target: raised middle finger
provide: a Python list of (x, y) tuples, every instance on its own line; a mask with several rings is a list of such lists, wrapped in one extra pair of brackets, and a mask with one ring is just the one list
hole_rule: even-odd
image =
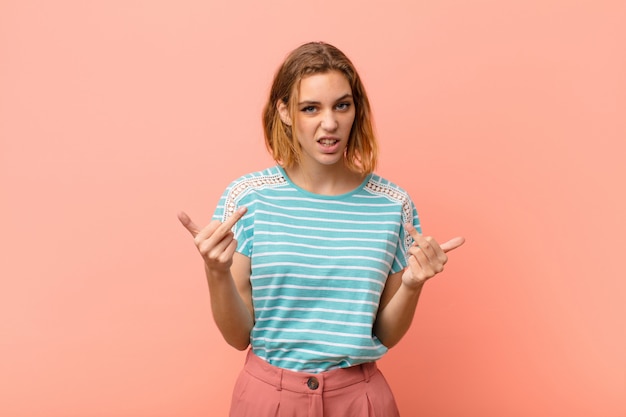
[(201, 231), (200, 231), (196, 237), (196, 241), (199, 242), (206, 240), (210, 240), (214, 244), (222, 239), (229, 233), (236, 222), (240, 220), (247, 211), (247, 207), (241, 207), (222, 223), (215, 221), (211, 223)]
[(436, 240), (430, 236), (426, 237), (422, 235), (412, 226), (406, 228), (411, 235), (415, 243), (409, 251), (414, 254), (418, 251), (414, 248), (418, 248), (422, 252), (433, 262), (441, 263), (442, 265), (446, 263), (448, 258)]

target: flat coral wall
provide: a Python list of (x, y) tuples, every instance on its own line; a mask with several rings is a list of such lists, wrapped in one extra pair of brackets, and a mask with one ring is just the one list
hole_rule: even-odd
[(617, 1), (436, 1), (341, 2), (171, 1), (68, 1), (3, 0), (0, 4), (0, 388), (0, 414), (13, 417), (98, 416), (226, 416), (231, 388), (244, 356), (225, 345), (212, 322), (201, 263), (188, 236), (176, 220), (176, 211), (184, 209), (200, 222), (206, 222), (224, 186), (238, 175), (270, 165), (262, 141), (259, 115), (274, 70), (288, 51), (307, 40), (325, 40), (343, 49), (359, 67), (372, 101), (383, 152), (379, 172), (409, 189), (419, 209), (425, 232), (444, 239), (461, 233), (468, 243), (452, 254), (446, 273), (427, 285), (410, 334), (381, 363), (405, 416), (457, 417), (490, 416), (614, 417), (626, 415), (625, 271), (623, 266), (626, 111), (626, 5)]

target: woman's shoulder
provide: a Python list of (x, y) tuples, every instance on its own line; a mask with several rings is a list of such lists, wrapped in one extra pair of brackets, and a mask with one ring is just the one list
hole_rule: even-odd
[(375, 173), (372, 173), (365, 187), (366, 191), (376, 194), (383, 195), (391, 199), (403, 202), (410, 199), (408, 192), (398, 184)]
[(252, 183), (256, 181), (257, 183), (264, 182), (273, 182), (278, 181), (279, 183), (281, 178), (285, 178), (278, 166), (273, 166), (262, 170), (250, 172), (240, 176), (236, 178), (230, 182), (230, 187), (240, 184), (248, 184)]
[(365, 187), (368, 191), (370, 193), (379, 197), (388, 202), (391, 202), (399, 207), (402, 213), (403, 223), (411, 222), (416, 224), (416, 228), (421, 231), (417, 217), (417, 212), (414, 203), (409, 194), (405, 189), (393, 182), (376, 174), (372, 174), (368, 182)]
[(226, 193), (235, 193), (239, 195), (248, 193), (249, 191), (264, 189), (285, 185), (287, 182), (283, 172), (279, 166), (273, 166), (262, 170), (251, 172), (241, 176), (232, 181), (227, 188)]

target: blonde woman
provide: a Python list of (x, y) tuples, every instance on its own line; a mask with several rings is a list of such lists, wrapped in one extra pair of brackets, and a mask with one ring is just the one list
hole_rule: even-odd
[(319, 416), (331, 417), (398, 416), (398, 410), (390, 388), (375, 363), (402, 338), (410, 326), (423, 284), (441, 271), (448, 259), (446, 253), (464, 243), (461, 236), (439, 245), (435, 239), (421, 235), (418, 215), (410, 197), (401, 187), (375, 174), (378, 146), (372, 127), (369, 100), (355, 67), (339, 49), (322, 42), (306, 43), (289, 54), (277, 72), (263, 114), (265, 141), (277, 165), (263, 171), (247, 174), (232, 182), (224, 192), (210, 224), (200, 228), (184, 213), (178, 214), (182, 223), (191, 233), (204, 260), (214, 318), (226, 342), (240, 350), (249, 349), (245, 365), (237, 381), (232, 398), (230, 417)]

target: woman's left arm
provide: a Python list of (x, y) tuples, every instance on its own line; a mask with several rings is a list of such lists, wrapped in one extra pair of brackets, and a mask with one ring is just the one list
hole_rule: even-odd
[(414, 244), (409, 248), (408, 267), (403, 270), (389, 276), (382, 294), (376, 321), (374, 325), (374, 333), (385, 346), (390, 348), (397, 344), (406, 333), (410, 327), (421, 291), (426, 281), (442, 271), (448, 260), (446, 253), (464, 244), (464, 238), (458, 237), (439, 245), (434, 238), (421, 236), (412, 225), (406, 225), (407, 231), (413, 236)]

